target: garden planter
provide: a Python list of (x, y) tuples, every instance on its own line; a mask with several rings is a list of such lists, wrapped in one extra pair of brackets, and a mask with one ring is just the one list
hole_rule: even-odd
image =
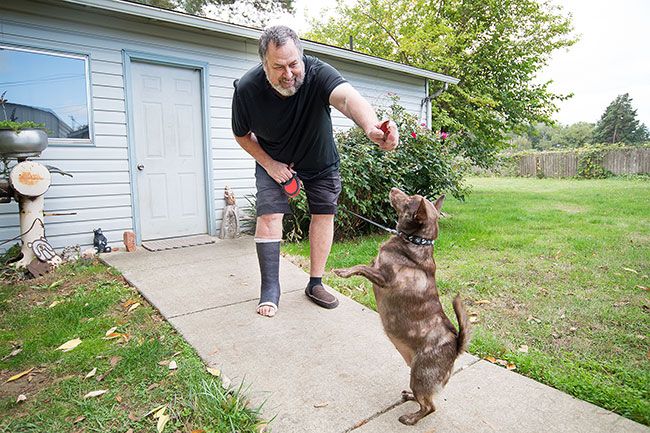
[(48, 146), (48, 138), (46, 132), (42, 129), (30, 128), (22, 129), (17, 132), (12, 129), (0, 129), (0, 156), (12, 158), (26, 158), (39, 156), (42, 151)]

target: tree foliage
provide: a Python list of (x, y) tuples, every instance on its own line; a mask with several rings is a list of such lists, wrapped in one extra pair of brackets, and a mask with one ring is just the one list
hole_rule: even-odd
[[(308, 38), (333, 45), (347, 46), (352, 35), (355, 50), (459, 78), (461, 83), (450, 88), (432, 101), (432, 125), (454, 133), (461, 142), (468, 157), (477, 164), (488, 165), (494, 152), (505, 144), (507, 133), (538, 122), (551, 123), (550, 116), (557, 110), (553, 102), (566, 97), (550, 93), (547, 83), (535, 83), (536, 74), (547, 62), (553, 51), (574, 44), (570, 15), (548, 2), (528, 0), (360, 0), (356, 5), (348, 7), (338, 0), (339, 14), (324, 23), (314, 22)], [(432, 94), (441, 88), (441, 82), (432, 82), (430, 88)]]
[(196, 15), (205, 16), (237, 24), (259, 27), (264, 27), (269, 19), (287, 12), (293, 12), (293, 0), (133, 0), (140, 3), (167, 9), (177, 10)]
[(509, 140), (511, 147), (520, 150), (526, 150), (530, 149), (541, 150), (545, 150), (561, 148), (578, 148), (592, 143), (594, 124), (586, 122), (579, 122), (569, 125), (564, 125), (560, 124), (550, 125), (540, 123), (527, 127), (525, 131), (514, 135)]
[(647, 128), (644, 124), (640, 124), (636, 117), (638, 111), (632, 108), (632, 100), (627, 93), (619, 96), (612, 102), (608, 106), (598, 122), (594, 131), (594, 141), (605, 143), (625, 143), (632, 144), (644, 142), (650, 139), (650, 135)]

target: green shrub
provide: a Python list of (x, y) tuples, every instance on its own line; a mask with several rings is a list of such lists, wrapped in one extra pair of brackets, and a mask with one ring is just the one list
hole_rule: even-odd
[(17, 132), (23, 129), (42, 129), (45, 125), (42, 123), (37, 123), (32, 121), (18, 122), (13, 121), (9, 120), (0, 121), (0, 129), (11, 129)]
[[(429, 130), (419, 125), (416, 117), (406, 112), (395, 100), (386, 114), (382, 113), (396, 122), (400, 135), (400, 143), (394, 151), (383, 151), (368, 139), (359, 127), (336, 133), (336, 139), (341, 159), (340, 168), (343, 186), (339, 201), (340, 209), (336, 219), (335, 231), (337, 238), (357, 236), (378, 230), (375, 227), (346, 212), (345, 209), (355, 212), (381, 224), (393, 227), (395, 223), (395, 214), (388, 200), (389, 190), (395, 186), (410, 194), (420, 194), (431, 199), (443, 193), (462, 199), (467, 191), (462, 184), (463, 178), (470, 166), (455, 143), (453, 134), (443, 140), (440, 133)], [(308, 232), (309, 219), (305, 196), (302, 194), (291, 202), (293, 218), (285, 218), (285, 239), (294, 241), (303, 238)]]
[(612, 176), (612, 173), (603, 167), (603, 157), (606, 151), (612, 148), (611, 146), (596, 145), (584, 147), (578, 154), (577, 178), (590, 179), (602, 179)]

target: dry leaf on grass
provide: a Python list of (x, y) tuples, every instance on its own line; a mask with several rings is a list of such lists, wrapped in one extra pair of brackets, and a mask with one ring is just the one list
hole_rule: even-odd
[(218, 377), (219, 377), (221, 373), (219, 369), (210, 367), (206, 367), (207, 372), (213, 376)]
[(73, 422), (73, 424), (76, 424), (84, 420), (85, 420), (86, 417), (82, 415), (78, 416)]
[(131, 312), (137, 308), (141, 305), (139, 302), (137, 302), (132, 305), (131, 305), (127, 311), (127, 312)]
[(95, 366), (90, 372), (85, 375), (84, 379), (87, 379), (94, 376), (96, 374), (97, 370), (97, 369)]
[(31, 368), (15, 375), (6, 380), (5, 383), (11, 382), (19, 379), (23, 377), (28, 374), (34, 370), (34, 367)]
[(70, 351), (77, 347), (81, 342), (81, 338), (76, 338), (74, 339), (69, 341), (63, 344), (56, 349), (61, 351), (66, 352)]
[(524, 353), (528, 353), (529, 348), (528, 347), (527, 345), (521, 345), (518, 349), (518, 351)]
[(109, 391), (107, 390), (95, 390), (97, 391), (92, 391), (86, 394), (83, 398), (85, 399), (97, 397), (102, 395)]
[(489, 304), (492, 303), (488, 300), (477, 300), (479, 301), (475, 301), (474, 304), (479, 305)]
[(166, 405), (159, 405), (151, 410), (145, 414), (144, 413), (143, 418), (145, 418), (150, 415), (154, 413), (156, 413), (161, 410), (161, 409), (166, 407)]
[(171, 370), (176, 370), (178, 368), (177, 365), (176, 361), (173, 360), (169, 362), (168, 369)]
[(633, 274), (638, 274), (639, 272), (633, 269), (625, 267), (622, 267), (622, 269), (628, 272), (635, 273)]
[(115, 398), (118, 403), (122, 403), (123, 399), (120, 395), (116, 395), (116, 397)]
[(27, 399), (26, 395), (22, 394), (20, 394), (17, 398), (16, 403), (19, 403), (26, 400)]
[(507, 369), (510, 370), (514, 370), (516, 369), (516, 365), (513, 363), (507, 363), (506, 366)]
[(1, 359), (3, 361), (10, 358), (15, 356), (22, 352), (23, 349), (22, 348), (19, 348), (15, 349), (7, 355)]
[(60, 304), (62, 302), (58, 300), (56, 300), (52, 302), (48, 307), (48, 309), (55, 307), (55, 306)]
[(491, 363), (496, 363), (496, 358), (491, 356), (488, 356), (484, 358), (486, 360)]
[(314, 404), (314, 408), (322, 408), (328, 406), (329, 402), (320, 402), (322, 403), (318, 403)]
[(105, 336), (107, 337), (112, 334), (114, 334), (117, 329), (117, 327), (114, 327), (110, 328), (107, 332), (106, 330)]
[(158, 433), (162, 433), (166, 425), (170, 418), (169, 415), (163, 415), (158, 419), (157, 426), (157, 431)]

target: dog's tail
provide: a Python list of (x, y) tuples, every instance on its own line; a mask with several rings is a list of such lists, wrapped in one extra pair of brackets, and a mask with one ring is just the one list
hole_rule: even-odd
[(466, 350), (470, 340), (470, 326), (468, 318), (466, 312), (459, 294), (457, 294), (453, 301), (453, 307), (455, 312), (459, 327), (457, 342), (457, 354), (459, 355)]

